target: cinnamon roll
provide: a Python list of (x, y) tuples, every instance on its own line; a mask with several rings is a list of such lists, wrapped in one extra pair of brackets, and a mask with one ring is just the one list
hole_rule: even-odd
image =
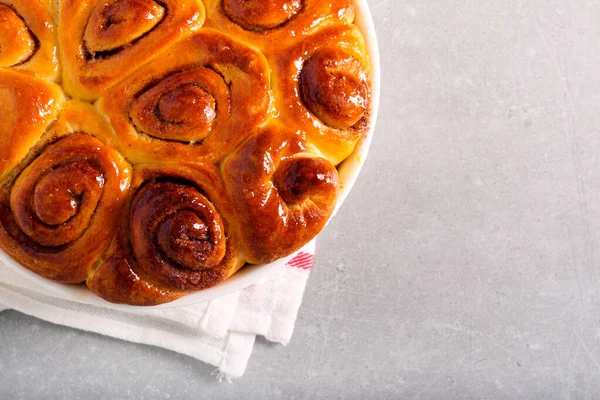
[(255, 134), (225, 161), (222, 168), (224, 178), (235, 212), (235, 216), (241, 233), (244, 255), (250, 263), (268, 263), (291, 254), (307, 243), (320, 232), (333, 212), (339, 189), (339, 180), (337, 172), (331, 162), (319, 155), (307, 144), (303, 135), (275, 126), (269, 126)]
[(159, 61), (149, 64), (111, 90), (98, 103), (99, 109), (108, 116), (116, 134), (115, 141), (120, 151), (134, 163), (169, 161), (175, 159), (217, 161), (232, 151), (252, 130), (269, 116), (270, 96), (270, 76), (268, 63), (261, 54), (221, 33), (211, 29), (204, 30), (180, 42), (164, 54)]
[(238, 238), (231, 227), (232, 213), (222, 182), (214, 167), (197, 164), (164, 165), (158, 166), (136, 166), (128, 205), (121, 220), (118, 236), (107, 258), (91, 275), (87, 283), (91, 290), (108, 301), (140, 305), (153, 305), (171, 301), (187, 293), (215, 286), (235, 273), (245, 262), (239, 251)]
[(358, 142), (368, 131), (370, 126), (371, 98), (371, 80), (368, 56), (363, 38), (359, 30), (354, 26), (336, 25), (328, 27), (305, 39), (301, 42), (281, 52), (277, 62), (273, 63), (276, 71), (273, 75), (273, 88), (281, 120), (287, 124), (307, 133), (308, 140), (317, 146), (322, 153), (336, 165), (345, 159), (352, 153)]
[(332, 0), (328, 1), (314, 0), (205, 0), (207, 15), (206, 25), (223, 31), (246, 41), (259, 48), (268, 56), (279, 53), (282, 46), (298, 41), (317, 29), (332, 23), (352, 23), (355, 15), (355, 8), (352, 0)]
[(0, 0), (0, 68), (8, 68), (33, 73), (39, 77), (54, 80), (58, 74), (58, 63), (56, 47), (54, 19), (48, 7), (43, 5), (37, 0)]
[(45, 135), (45, 139), (35, 147), (13, 177), (3, 182), (0, 194), (0, 246), (11, 256), (27, 268), (45, 277), (64, 283), (80, 283), (86, 280), (89, 268), (98, 260), (112, 239), (115, 222), (130, 180), (130, 167), (114, 149), (103, 142), (106, 133), (95, 129), (106, 129), (105, 123), (89, 105), (75, 102), (67, 105), (65, 110)]
[(204, 7), (199, 0), (61, 0), (60, 8), (59, 39), (63, 69), (63, 85), (68, 94), (86, 100), (96, 99), (115, 83), (155, 57), (179, 39), (199, 29), (203, 24), (205, 17)]

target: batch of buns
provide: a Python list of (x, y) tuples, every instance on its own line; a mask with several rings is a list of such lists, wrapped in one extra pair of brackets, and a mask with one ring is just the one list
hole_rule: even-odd
[(108, 301), (136, 305), (156, 305), (219, 284), (248, 264), (269, 263), (293, 253), (319, 233), (333, 212), (340, 187), (337, 166), (350, 156), (371, 123), (371, 77), (369, 57), (361, 31), (354, 25), (355, 5), (349, 0), (0, 0), (0, 248), (24, 267), (48, 279), (69, 284), (86, 284), (90, 290)]

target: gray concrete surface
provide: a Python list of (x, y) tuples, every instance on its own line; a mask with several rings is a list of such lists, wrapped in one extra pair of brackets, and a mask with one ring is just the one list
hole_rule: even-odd
[(381, 42), (384, 82), (384, 94), (376, 141), (359, 183), (341, 213), (319, 242), (316, 270), (312, 276), (293, 342), (286, 348), (259, 341), (245, 377), (232, 384), (218, 384), (212, 375), (213, 368), (167, 351), (125, 343), (48, 324), (13, 312), (0, 313), (0, 399), (58, 399), (133, 398), (140, 399), (257, 398), (574, 399), (600, 399), (600, 300), (598, 274), (600, 256), (600, 3), (586, 0), (372, 0)]

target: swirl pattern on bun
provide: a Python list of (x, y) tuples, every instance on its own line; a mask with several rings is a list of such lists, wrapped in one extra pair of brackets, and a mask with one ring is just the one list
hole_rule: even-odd
[(235, 273), (245, 262), (238, 250), (238, 238), (230, 228), (231, 210), (223, 184), (215, 168), (198, 164), (172, 165), (166, 164), (161, 166), (138, 166), (135, 171), (129, 204), (125, 211), (111, 257), (98, 268), (88, 281), (90, 288), (99, 295), (131, 304), (144, 305), (170, 301), (187, 293), (215, 286)]
[(59, 121), (47, 132), (43, 142), (33, 149), (14, 178), (5, 182), (0, 198), (0, 244), (7, 253), (31, 270), (45, 277), (64, 283), (80, 283), (86, 281), (89, 269), (103, 253), (115, 234), (112, 230), (130, 180), (130, 167), (114, 149), (101, 141), (106, 132), (104, 123), (91, 107), (83, 104), (68, 104)]
[(282, 121), (306, 132), (309, 141), (315, 144), (324, 155), (336, 165), (340, 163), (350, 155), (359, 141), (368, 131), (370, 126), (371, 94), (371, 79), (365, 41), (355, 26), (335, 25), (322, 30), (283, 52), (276, 63), (277, 71), (274, 75), (274, 91)]
[(339, 178), (336, 170), (330, 161), (315, 153), (306, 142), (303, 136), (281, 127), (271, 126), (257, 132), (242, 146), (227, 159), (223, 166), (223, 174), (236, 214), (236, 220), (239, 225), (246, 259), (252, 263), (268, 263), (290, 254), (299, 249), (320, 232), (333, 212), (339, 189)]
[(302, 40), (302, 38), (330, 24), (339, 23), (352, 24), (355, 17), (355, 7), (352, 0), (331, 0), (327, 1), (317, 0), (205, 0), (207, 15), (206, 25), (221, 30), (226, 33), (239, 38), (260, 48), (268, 57), (280, 54), (282, 47)]
[(57, 78), (58, 72), (58, 64), (55, 33), (55, 25), (51, 10), (43, 5), (37, 0), (3, 0), (0, 4), (0, 68), (9, 68), (34, 74), (42, 78), (53, 80)]
[(96, 99), (123, 77), (154, 58), (179, 39), (199, 29), (204, 22), (205, 12), (202, 3), (196, 0), (60, 0), (60, 8), (59, 39), (63, 69), (63, 86), (69, 95), (85, 100)]
[(233, 150), (252, 130), (269, 116), (270, 98), (270, 74), (268, 62), (260, 53), (212, 29), (206, 29), (179, 43), (164, 54), (161, 60), (147, 65), (130, 78), (122, 82), (99, 101), (99, 107), (109, 118), (114, 128), (119, 150), (135, 163), (154, 161), (168, 161), (180, 156), (190, 160), (218, 161)]

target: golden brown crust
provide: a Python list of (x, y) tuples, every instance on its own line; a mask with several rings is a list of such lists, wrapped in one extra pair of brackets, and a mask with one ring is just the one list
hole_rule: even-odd
[(56, 117), (64, 100), (60, 87), (46, 81), (8, 70), (0, 70), (0, 107), (2, 118), (0, 125), (0, 181), (16, 167), (27, 154), (32, 146), (40, 139), (45, 129)]
[(9, 68), (34, 74), (39, 77), (54, 80), (58, 75), (58, 62), (54, 19), (49, 8), (43, 5), (37, 0), (1, 0), (0, 5), (0, 68)]
[(106, 135), (104, 131), (96, 131), (99, 127), (106, 129), (105, 124), (89, 105), (77, 103), (65, 104), (65, 112), (59, 117), (59, 121), (45, 135), (46, 144), (41, 143), (30, 155), (15, 178), (4, 182), (0, 200), (0, 246), (10, 255), (23, 265), (42, 276), (64, 283), (80, 283), (86, 280), (88, 271), (108, 245), (114, 233), (114, 225), (130, 181), (130, 167), (116, 151), (98, 139)]
[[(98, 104), (99, 109), (109, 117), (115, 131), (115, 144), (122, 153), (134, 163), (170, 161), (177, 158), (186, 160), (212, 162), (218, 161), (233, 150), (253, 129), (268, 117), (270, 101), (270, 77), (268, 64), (261, 54), (212, 29), (206, 29), (182, 41), (165, 53), (161, 59), (148, 65), (110, 91)], [(173, 113), (172, 108), (181, 111)]]
[(223, 0), (221, 4), (222, 11), (231, 21), (240, 26), (245, 30), (258, 32), (275, 29), (286, 24), (301, 12), (303, 5), (301, 0)]
[(171, 302), (187, 294), (186, 292), (179, 292), (159, 287), (148, 280), (148, 278), (135, 272), (134, 267), (129, 263), (132, 258), (131, 253), (125, 253), (121, 247), (114, 247), (109, 252), (110, 256), (100, 264), (101, 265), (90, 274), (86, 283), (88, 287), (92, 292), (108, 301), (115, 303), (139, 306), (152, 306)]
[[(242, 267), (245, 262), (240, 255), (237, 234), (229, 228), (232, 212), (221, 180), (214, 167), (196, 164), (143, 165), (136, 167), (128, 205), (121, 220), (118, 236), (109, 257), (91, 276), (87, 283), (90, 289), (109, 301), (124, 302), (141, 305), (160, 304), (190, 292), (212, 287), (225, 280)], [(123, 285), (136, 286), (135, 293), (123, 294)]]
[(222, 169), (225, 182), (236, 213), (236, 220), (240, 228), (245, 258), (252, 263), (268, 263), (292, 253), (308, 242), (321, 231), (334, 209), (339, 187), (339, 181), (336, 169), (329, 161), (310, 152), (302, 135), (277, 126), (271, 126), (257, 132), (242, 146), (225, 161)]
[(355, 10), (352, 0), (331, 0), (327, 1), (317, 0), (204, 0), (207, 16), (206, 25), (220, 30), (258, 48), (268, 56), (280, 54), (283, 48), (302, 40), (306, 36), (318, 29), (333, 23), (353, 23)]
[(277, 107), (281, 112), (280, 119), (287, 125), (306, 132), (308, 140), (317, 146), (322, 153), (336, 165), (349, 156), (362, 136), (367, 133), (370, 125), (371, 95), (371, 75), (364, 40), (357, 27), (342, 25), (333, 25), (323, 29), (288, 49), (282, 50), (276, 62), (271, 63), (276, 66), (274, 73), (273, 86)]
[(205, 12), (202, 3), (196, 0), (61, 0), (59, 38), (63, 71), (63, 85), (68, 94), (86, 100), (96, 99), (117, 82), (156, 56), (181, 38), (201, 28), (205, 18)]

